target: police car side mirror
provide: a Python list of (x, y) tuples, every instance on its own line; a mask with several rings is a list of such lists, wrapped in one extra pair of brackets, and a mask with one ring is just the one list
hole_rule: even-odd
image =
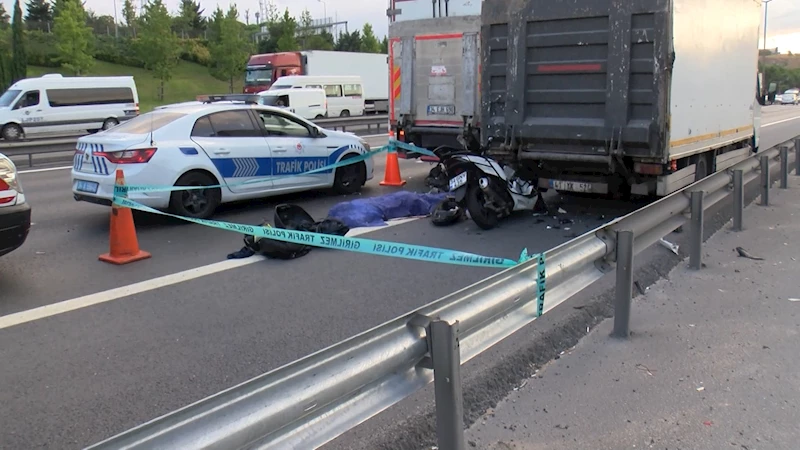
[(318, 138), (325, 137), (324, 133), (318, 128), (316, 127), (312, 127), (310, 131), (311, 131), (311, 137), (314, 138)]

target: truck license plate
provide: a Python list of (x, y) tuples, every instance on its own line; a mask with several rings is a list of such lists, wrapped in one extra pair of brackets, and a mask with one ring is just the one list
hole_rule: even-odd
[(455, 105), (428, 105), (427, 110), (428, 115), (455, 115)]
[(449, 188), (451, 192), (457, 189), (467, 183), (467, 172), (464, 172), (449, 180)]
[(592, 183), (570, 181), (550, 180), (550, 187), (558, 191), (564, 191), (586, 193), (592, 192)]

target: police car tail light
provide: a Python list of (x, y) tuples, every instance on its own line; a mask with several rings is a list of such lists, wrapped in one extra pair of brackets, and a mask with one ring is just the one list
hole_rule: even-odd
[(126, 164), (147, 163), (153, 156), (158, 148), (145, 148), (143, 149), (131, 149), (114, 152), (95, 152), (94, 156), (103, 156), (111, 162), (115, 164)]

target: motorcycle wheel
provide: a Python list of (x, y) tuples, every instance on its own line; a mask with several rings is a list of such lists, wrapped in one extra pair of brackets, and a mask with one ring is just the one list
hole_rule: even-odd
[(495, 212), (488, 209), (484, 206), (484, 193), (477, 184), (469, 187), (465, 199), (466, 207), (473, 221), (483, 230), (489, 230), (494, 228), (498, 225), (499, 218)]

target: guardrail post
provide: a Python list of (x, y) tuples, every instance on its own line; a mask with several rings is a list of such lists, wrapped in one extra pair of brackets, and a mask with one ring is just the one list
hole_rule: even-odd
[(634, 235), (632, 231), (616, 231), (616, 280), (614, 314), (614, 325), (611, 337), (628, 339), (630, 332), (630, 318), (632, 297), (633, 281), (634, 239)]
[(788, 146), (780, 146), (780, 172), (781, 170), (780, 187), (782, 189), (788, 189), (788, 177), (789, 171), (788, 150), (789, 150)]
[(430, 322), (431, 341), (431, 357), (433, 365), (436, 408), (436, 423), (438, 447), (441, 450), (465, 450), (465, 443), (463, 421), (463, 398), (460, 371), (460, 347), (458, 335), (458, 321), (453, 324), (440, 320)]
[(795, 158), (795, 176), (800, 176), (800, 137), (798, 137), (794, 139)]
[(734, 204), (733, 225), (733, 231), (742, 231), (743, 227), (744, 194), (743, 177), (743, 170), (739, 169), (733, 171), (733, 200)]
[(690, 268), (696, 270), (701, 269), (702, 263), (703, 226), (704, 218), (704, 191), (693, 191), (691, 194), (691, 230), (690, 237), (691, 241), (690, 246)]
[(760, 158), (761, 182), (761, 206), (769, 206), (770, 175), (769, 170), (769, 157), (763, 154)]

